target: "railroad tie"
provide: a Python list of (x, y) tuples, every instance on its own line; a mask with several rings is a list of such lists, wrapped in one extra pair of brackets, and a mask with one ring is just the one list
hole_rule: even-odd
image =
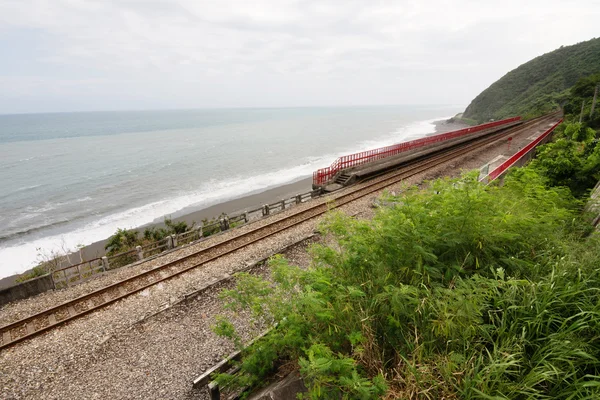
[(105, 303), (109, 303), (112, 299), (112, 298), (108, 292), (109, 291), (105, 291), (102, 295), (102, 297)]
[(78, 314), (77, 313), (75, 309), (72, 305), (70, 305), (67, 307), (68, 311), (70, 317), (74, 317)]

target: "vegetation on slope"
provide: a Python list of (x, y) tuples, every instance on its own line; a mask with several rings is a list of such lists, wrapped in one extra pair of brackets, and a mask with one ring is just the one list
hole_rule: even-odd
[[(542, 174), (548, 181), (548, 185), (568, 187), (576, 197), (584, 197), (593, 185), (600, 180), (600, 145), (597, 139), (600, 126), (600, 101), (592, 113), (592, 105), (595, 88), (600, 84), (600, 74), (595, 74), (581, 79), (573, 86), (564, 104), (564, 117), (565, 123), (561, 124), (554, 133), (552, 142), (538, 148), (538, 157), (532, 162), (530, 167)], [(583, 111), (580, 105), (584, 104)]]
[[(388, 198), (399, 205), (381, 210), (372, 221), (356, 220), (340, 214), (331, 214), (325, 230), (336, 237), (340, 248), (315, 247), (313, 268), (304, 270), (290, 265), (279, 257), (272, 262), (274, 284), (248, 274), (240, 274), (237, 287), (225, 294), (234, 309), (249, 309), (257, 320), (278, 327), (248, 350), (241, 366), (243, 373), (233, 380), (242, 385), (258, 383), (279, 364), (298, 369), (309, 387), (309, 398), (480, 398), (600, 396), (600, 318), (600, 269), (600, 247), (596, 237), (580, 243), (582, 233), (576, 210), (580, 205), (565, 188), (547, 188), (545, 178), (532, 169), (524, 169), (507, 179), (505, 186), (487, 189), (477, 181), (477, 174), (470, 174), (458, 180), (437, 180), (427, 190), (409, 189), (401, 196)], [(232, 325), (221, 319), (216, 331), (235, 339)], [(232, 384), (232, 376), (221, 376), (222, 383)]]
[(482, 122), (518, 115), (525, 117), (533, 117), (559, 108), (568, 96), (568, 90), (581, 78), (594, 74), (600, 73), (600, 37), (571, 46), (565, 46), (536, 58), (511, 71), (477, 96), (466, 109), (463, 116)]

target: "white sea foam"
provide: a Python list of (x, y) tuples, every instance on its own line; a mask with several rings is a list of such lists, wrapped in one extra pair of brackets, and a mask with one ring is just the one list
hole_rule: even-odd
[(39, 187), (43, 185), (41, 184), (35, 184), (37, 185), (32, 185), (19, 188), (16, 190), (14, 191), (16, 192), (28, 190), (34, 189)]
[[(435, 126), (434, 122), (441, 120), (450, 118), (449, 116), (447, 117), (441, 117), (428, 120), (414, 122), (399, 128), (395, 131), (389, 134), (375, 140), (362, 141), (355, 147), (353, 152), (358, 152), (377, 148), (421, 138), (428, 134), (435, 132)], [(346, 154), (348, 153), (344, 153), (339, 156)]]
[[(300, 161), (299, 165), (277, 171), (256, 175), (251, 177), (237, 176), (221, 181), (211, 181), (197, 190), (109, 215), (70, 232), (27, 241), (25, 237), (21, 243), (6, 243), (5, 247), (0, 247), (0, 277), (2, 277), (21, 272), (33, 266), (39, 260), (38, 253), (41, 248), (47, 255), (52, 251), (71, 250), (80, 245), (86, 245), (106, 238), (114, 233), (117, 228), (133, 228), (152, 222), (156, 219), (192, 207), (197, 209), (297, 181), (309, 176), (318, 168), (327, 166), (338, 157), (347, 154), (384, 146), (421, 137), (436, 130), (433, 122), (444, 118), (443, 117), (411, 123), (395, 131), (374, 140), (366, 140), (334, 153), (306, 157)], [(36, 210), (37, 212), (46, 211), (57, 204), (46, 204), (43, 210)], [(84, 197), (73, 201), (81, 202), (90, 201), (91, 197)]]

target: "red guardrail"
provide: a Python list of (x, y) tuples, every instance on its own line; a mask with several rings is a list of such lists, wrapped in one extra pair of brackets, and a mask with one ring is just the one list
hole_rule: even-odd
[(351, 167), (360, 165), (377, 160), (399, 154), (403, 152), (435, 143), (460, 137), (466, 135), (513, 122), (519, 121), (522, 117), (514, 117), (508, 119), (492, 122), (441, 134), (422, 138), (397, 144), (344, 156), (339, 158), (328, 167), (319, 169), (313, 173), (313, 184), (318, 185), (322, 185), (330, 181), (341, 170)]
[(488, 183), (494, 180), (517, 162), (524, 156), (531, 151), (537, 147), (541, 141), (545, 139), (548, 135), (552, 133), (557, 126), (564, 120), (560, 118), (560, 120), (536, 139), (512, 156), (496, 168), (486, 176), (479, 181)]

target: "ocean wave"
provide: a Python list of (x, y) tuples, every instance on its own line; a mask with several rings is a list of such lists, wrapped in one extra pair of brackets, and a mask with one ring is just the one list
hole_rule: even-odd
[(13, 192), (17, 192), (29, 190), (37, 188), (43, 186), (43, 184), (37, 184), (35, 185), (25, 186), (17, 189)]
[(73, 221), (68, 219), (63, 220), (56, 221), (49, 223), (40, 225), (32, 227), (19, 231), (7, 234), (0, 233), (0, 243), (18, 238), (55, 227), (61, 226)]
[(34, 215), (32, 216), (54, 210), (63, 204), (61, 203), (52, 203), (48, 202), (43, 205), (39, 207), (35, 207), (31, 206), (26, 207), (25, 210), (28, 214), (29, 215)]
[(0, 195), (0, 199), (7, 198), (16, 194), (19, 193), (33, 190), (47, 185), (48, 184), (37, 184), (35, 185), (23, 186), (12, 191), (1, 194)]
[(24, 208), (24, 215), (14, 220), (20, 220), (33, 218), (45, 213), (56, 210), (62, 207), (77, 203), (87, 202), (92, 200), (92, 197), (86, 195), (85, 197), (69, 200), (58, 202), (47, 202), (40, 206), (36, 207), (32, 206), (28, 206)]

